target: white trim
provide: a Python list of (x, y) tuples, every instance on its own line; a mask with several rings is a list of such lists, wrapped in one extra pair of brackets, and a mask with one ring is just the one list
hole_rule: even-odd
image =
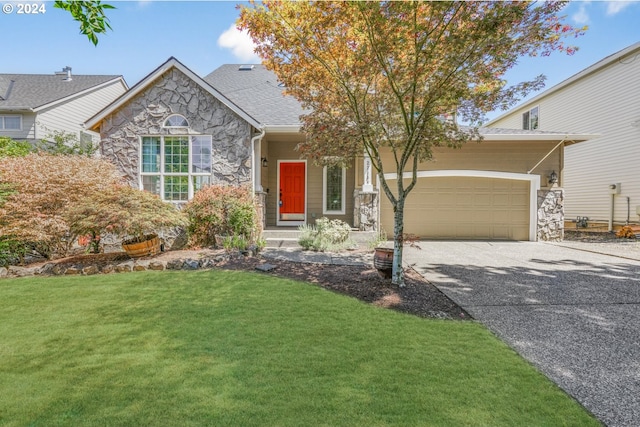
[[(601, 136), (598, 134), (546, 133), (514, 133), (512, 134), (504, 133), (498, 134), (482, 134), (483, 139), (481, 143), (490, 142), (513, 141), (513, 142), (524, 141), (532, 143), (564, 140), (569, 143), (581, 142), (593, 139)], [(477, 141), (477, 139), (471, 139), (471, 141)], [(530, 131), (533, 132), (542, 132), (540, 131)], [(512, 131), (517, 132), (517, 129)]]
[[(308, 184), (307, 180), (308, 174), (308, 169), (307, 160), (303, 159), (293, 159), (289, 160), (277, 160), (277, 180), (276, 207), (275, 205), (276, 213), (276, 226), (298, 226), (306, 224), (307, 218), (307, 210)], [(305, 163), (305, 190), (304, 213), (304, 219), (300, 221), (284, 221), (280, 220), (280, 214), (279, 210), (280, 204), (280, 163)]]
[[(175, 113), (168, 116), (167, 116), (163, 123), (162, 127), (164, 128), (173, 129), (185, 129), (190, 127), (190, 125), (188, 119), (181, 114)], [(168, 120), (174, 117), (179, 117), (183, 119), (187, 124), (182, 126), (168, 125), (167, 124)]]
[(271, 133), (287, 133), (296, 134), (301, 132), (301, 124), (295, 125), (268, 125), (264, 126), (265, 131)]
[[(530, 206), (529, 219), (529, 241), (537, 241), (537, 193), (540, 188), (540, 175), (517, 173), (478, 170), (434, 170), (432, 171), (417, 171), (417, 178), (444, 177), (466, 177), (489, 178), (513, 180), (528, 181), (530, 190), (529, 199)], [(384, 176), (385, 180), (393, 180), (397, 179), (397, 173), (386, 173)], [(404, 172), (403, 179), (412, 179), (412, 172)], [(380, 188), (379, 176), (376, 180), (376, 188)]]
[(326, 210), (327, 194), (327, 170), (328, 166), (323, 166), (323, 182), (322, 205), (322, 209), (323, 215), (344, 215), (346, 210), (346, 167), (341, 167), (342, 172), (341, 183), (341, 210)]

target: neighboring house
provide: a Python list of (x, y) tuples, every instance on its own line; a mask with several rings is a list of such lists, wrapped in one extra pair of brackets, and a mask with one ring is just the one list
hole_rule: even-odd
[(15, 139), (36, 142), (44, 139), (55, 131), (71, 133), (81, 140), (84, 122), (124, 93), (128, 88), (122, 76), (104, 75), (73, 75), (69, 66), (64, 71), (48, 75), (18, 74), (0, 74), (0, 135)]
[[(266, 227), (306, 225), (323, 216), (343, 220), (361, 230), (385, 230), (391, 236), (393, 220), (392, 210), (385, 196), (380, 197), (369, 159), (363, 157), (355, 160), (349, 168), (319, 166), (301, 158), (295, 148), (306, 136), (300, 132), (300, 115), (303, 111), (297, 101), (284, 95), (275, 75), (260, 65), (224, 65), (202, 79), (174, 58), (170, 58), (121, 97), (87, 122), (86, 127), (101, 134), (101, 154), (117, 164), (133, 186), (159, 194), (166, 201), (184, 203), (204, 184), (221, 183), (250, 185), (263, 203)], [(529, 240), (562, 238), (562, 192), (546, 179), (553, 172), (562, 170), (562, 147), (588, 139), (589, 135), (552, 132), (481, 129), (485, 139), (480, 145), (472, 141), (459, 150), (436, 149), (435, 161), (420, 165), (419, 182), (407, 201), (404, 232), (427, 238), (456, 238)], [(393, 182), (396, 174), (390, 173), (385, 176)]]
[(640, 43), (636, 43), (607, 57), (491, 121), (486, 125), (519, 129), (527, 128), (547, 131), (559, 129), (593, 133), (601, 136), (584, 143), (569, 147), (565, 151), (563, 182), (566, 194), (565, 215), (568, 221), (588, 217), (589, 222), (608, 223), (611, 230), (614, 223), (638, 222), (640, 211), (640, 175), (637, 170), (640, 160)]

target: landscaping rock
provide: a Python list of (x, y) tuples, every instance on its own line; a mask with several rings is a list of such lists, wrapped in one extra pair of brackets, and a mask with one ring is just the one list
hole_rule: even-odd
[(200, 268), (200, 264), (199, 261), (191, 259), (186, 259), (183, 264), (182, 269), (187, 270), (196, 270)]
[(104, 274), (109, 274), (114, 272), (115, 270), (115, 266), (112, 264), (109, 264), (105, 265), (101, 268), (101, 272)]
[(92, 275), (97, 274), (100, 272), (97, 266), (95, 265), (89, 265), (91, 266), (84, 267), (82, 270), (82, 274), (85, 275)]
[(8, 272), (7, 268), (3, 267), (0, 267), (0, 277), (6, 277), (8, 273)]
[(165, 264), (159, 261), (151, 261), (149, 264), (148, 268), (149, 270), (153, 270), (160, 271), (165, 269)]
[(132, 261), (126, 261), (115, 266), (115, 271), (118, 272), (131, 272), (133, 268), (134, 262)]
[(54, 274), (53, 271), (57, 265), (57, 264), (50, 262), (51, 263), (47, 263), (40, 268), (38, 274), (43, 275), (49, 275)]
[(32, 276), (36, 274), (37, 268), (33, 268), (14, 266), (10, 266), (8, 269), (8, 275), (10, 276), (21, 277), (25, 277)]
[(274, 270), (276, 267), (277, 266), (267, 263), (259, 265), (255, 268), (257, 271), (268, 272)]
[(145, 271), (147, 270), (147, 266), (145, 264), (141, 263), (135, 263), (133, 267), (133, 271)]
[(184, 260), (178, 259), (174, 260), (172, 260), (167, 263), (166, 268), (168, 270), (180, 270), (183, 268)]
[(81, 270), (78, 268), (74, 267), (70, 267), (65, 270), (64, 275), (77, 275), (81, 274)]

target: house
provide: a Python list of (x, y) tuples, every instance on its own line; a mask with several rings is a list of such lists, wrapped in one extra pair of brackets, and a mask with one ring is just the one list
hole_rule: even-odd
[(122, 76), (106, 75), (73, 75), (71, 67), (66, 67), (63, 71), (48, 75), (36, 74), (0, 74), (0, 135), (20, 140), (35, 142), (45, 139), (55, 131), (74, 134), (80, 140), (87, 137), (81, 135), (85, 121), (125, 92), (128, 87)]
[[(361, 230), (384, 230), (392, 234), (392, 210), (385, 197), (380, 197), (369, 158), (355, 159), (350, 168), (319, 166), (300, 157), (294, 147), (306, 137), (300, 131), (300, 114), (304, 112), (295, 100), (284, 95), (275, 75), (260, 65), (224, 65), (202, 79), (175, 58), (170, 58), (118, 99), (88, 121), (86, 127), (101, 134), (101, 154), (117, 164), (132, 185), (158, 194), (166, 201), (185, 203), (203, 184), (218, 183), (252, 186), (264, 209), (264, 222), (267, 227), (288, 227), (311, 223), (321, 217), (340, 219)], [(404, 231), (421, 237), (440, 238), (535, 240), (562, 238), (562, 192), (546, 177), (562, 170), (562, 149), (567, 145), (588, 139), (589, 135), (522, 130), (487, 129), (482, 129), (484, 140), (481, 144), (469, 143), (461, 150), (437, 149), (434, 162), (420, 164), (419, 183), (407, 201)], [(398, 179), (394, 174), (386, 174), (388, 180)]]
[(640, 158), (640, 42), (609, 56), (534, 97), (488, 123), (488, 126), (519, 129), (533, 129), (547, 131), (557, 129), (592, 133), (601, 135), (584, 143), (566, 148), (564, 161), (565, 165), (561, 180), (566, 193), (565, 216), (579, 225), (598, 223), (605, 224), (612, 230), (614, 225), (638, 221), (640, 213), (640, 175), (637, 170)]

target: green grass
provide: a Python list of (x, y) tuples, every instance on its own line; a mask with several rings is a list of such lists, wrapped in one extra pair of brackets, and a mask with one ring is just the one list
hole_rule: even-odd
[(306, 284), (245, 272), (210, 271), (206, 272), (152, 272), (85, 277), (9, 279), (0, 281), (0, 426), (167, 426), (172, 425), (277, 426), (377, 426), (392, 425), (415, 426), (579, 426), (600, 425), (592, 416), (484, 328), (473, 322), (427, 320), (375, 307)]

